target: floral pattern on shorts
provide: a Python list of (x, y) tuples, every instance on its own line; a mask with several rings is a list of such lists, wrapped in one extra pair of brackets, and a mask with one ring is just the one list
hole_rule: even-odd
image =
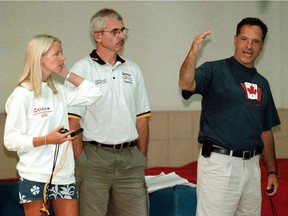
[[(43, 198), (43, 191), (45, 184), (46, 183), (41, 183), (27, 180), (27, 179), (20, 178), (19, 185), (19, 197), (20, 203), (26, 203), (31, 202), (35, 200), (42, 200)], [(53, 184), (48, 187), (47, 193), (46, 195), (48, 200), (53, 200), (61, 198), (62, 199), (75, 199), (79, 198), (75, 182), (74, 184), (64, 185), (57, 185)]]

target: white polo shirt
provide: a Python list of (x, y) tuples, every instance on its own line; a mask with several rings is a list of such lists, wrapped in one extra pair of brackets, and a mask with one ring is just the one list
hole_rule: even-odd
[(80, 125), (84, 128), (83, 137), (83, 141), (95, 141), (107, 144), (117, 144), (134, 140), (138, 138), (138, 134), (136, 128), (136, 118), (146, 117), (151, 115), (147, 94), (142, 73), (138, 65), (130, 60), (124, 60), (118, 56), (116, 64), (113, 66), (105, 62), (97, 55), (96, 50), (93, 50), (90, 55), (82, 59), (73, 66), (71, 70), (72, 71), (93, 82), (101, 89), (103, 96), (93, 104), (88, 106), (82, 107), (73, 106), (68, 109), (70, 117), (76, 116), (80, 117)]

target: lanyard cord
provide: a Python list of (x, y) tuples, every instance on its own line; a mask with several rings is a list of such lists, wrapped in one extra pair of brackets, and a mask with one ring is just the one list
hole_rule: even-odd
[(43, 205), (41, 209), (40, 210), (41, 216), (51, 215), (50, 214), (48, 208), (47, 197), (47, 193), (49, 190), (49, 186), (51, 185), (53, 177), (62, 169), (66, 161), (69, 147), (71, 143), (71, 141), (69, 141), (67, 145), (64, 153), (59, 164), (59, 166), (55, 171), (59, 150), (59, 145), (56, 145), (55, 147), (53, 165), (52, 170), (50, 178), (46, 183), (44, 187), (43, 194)]
[(277, 216), (276, 208), (275, 207), (272, 200), (272, 197), (271, 196), (269, 197), (270, 201), (270, 205), (272, 210), (272, 214), (273, 216)]

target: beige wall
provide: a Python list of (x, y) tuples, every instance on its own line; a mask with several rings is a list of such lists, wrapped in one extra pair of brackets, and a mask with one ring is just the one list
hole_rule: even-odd
[[(150, 119), (150, 139), (148, 153), (148, 167), (161, 166), (181, 166), (197, 159), (199, 151), (199, 145), (197, 142), (197, 138), (199, 127), (199, 119), (200, 111), (158, 111), (152, 113), (152, 117)], [(15, 167), (17, 161), (17, 157), (15, 153), (6, 151), (3, 145), (3, 130), (5, 119), (4, 113), (0, 113), (0, 178), (9, 178), (17, 176)], [(274, 134), (276, 146), (276, 152), (277, 158), (288, 158), (288, 109), (278, 109), (282, 124), (278, 127), (274, 128)]]
[[(288, 2), (282, 1), (83, 1), (24, 1), (0, 1), (0, 76), (0, 142), (0, 178), (7, 177), (13, 177), (17, 174), (15, 169), (17, 158), (16, 154), (5, 150), (2, 143), (2, 137), (5, 117), (3, 113), (6, 100), (14, 88), (22, 70), (25, 51), (28, 41), (35, 35), (41, 33), (48, 33), (59, 37), (62, 41), (67, 66), (70, 67), (78, 60), (89, 53), (94, 47), (90, 40), (88, 32), (90, 17), (98, 10), (104, 7), (114, 8), (123, 15), (125, 26), (129, 28), (129, 33), (127, 41), (121, 55), (138, 63), (143, 72), (153, 115), (150, 120), (151, 131), (149, 153), (149, 166), (179, 166), (197, 159), (199, 148), (197, 141), (197, 137), (199, 121), (199, 111), (201, 107), (201, 97), (196, 95), (188, 101), (183, 100), (177, 83), (179, 70), (194, 37), (201, 32), (211, 29), (212, 33), (199, 56), (198, 64), (208, 61), (231, 56), (234, 52), (233, 37), (235, 33), (236, 24), (245, 16), (256, 16), (262, 19), (268, 26), (269, 30), (264, 49), (257, 62), (257, 68), (269, 81), (273, 94), (275, 102), (282, 120), (282, 126), (275, 129), (275, 134), (278, 157), (288, 157), (287, 146), (287, 112), (288, 104), (287, 95), (288, 75), (288, 45), (287, 41), (288, 29), (287, 21), (288, 17)], [(279, 110), (283, 107), (287, 110)]]
[(22, 70), (25, 51), (28, 41), (35, 35), (41, 33), (48, 33), (59, 37), (63, 43), (64, 54), (66, 58), (65, 64), (70, 67), (82, 57), (88, 55), (94, 46), (89, 37), (88, 31), (90, 18), (98, 10), (104, 7), (114, 8), (123, 15), (125, 25), (129, 30), (127, 41), (121, 55), (138, 63), (143, 71), (152, 111), (180, 111), (201, 110), (200, 101), (195, 97), (188, 101), (182, 100), (177, 82), (179, 69), (195, 36), (204, 31), (211, 30), (212, 34), (207, 39), (198, 60), (198, 64), (211, 60), (232, 56), (234, 51), (233, 39), (237, 23), (246, 16), (256, 16), (262, 19), (267, 24), (269, 29), (264, 49), (257, 62), (257, 70), (269, 80), (277, 108), (288, 108), (287, 92), (288, 78), (288, 45), (287, 41), (288, 29), (288, 2), (281, 1), (158, 1), (76, 1), (0, 1), (0, 72), (1, 76), (0, 83), (0, 112), (4, 112), (5, 101), (13, 90)]

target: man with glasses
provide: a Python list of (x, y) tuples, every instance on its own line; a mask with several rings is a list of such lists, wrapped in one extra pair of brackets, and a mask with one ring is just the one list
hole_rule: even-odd
[(148, 197), (145, 180), (144, 171), (147, 165), (147, 152), (149, 128), (148, 123), (148, 118), (151, 114), (142, 73), (138, 65), (131, 61), (118, 56), (118, 52), (123, 49), (128, 29), (124, 26), (122, 17), (119, 13), (111, 9), (101, 9), (90, 19), (91, 34), (96, 43), (97, 47), (88, 57), (82, 59), (72, 67), (72, 71), (92, 81), (101, 88), (103, 95), (97, 102), (90, 106), (82, 107), (73, 107), (69, 109), (70, 126), (71, 130), (82, 127), (84, 131), (82, 136), (73, 142), (74, 155), (76, 160), (76, 178), (79, 190), (80, 204), (80, 216), (102, 216), (106, 215), (113, 216), (148, 216)]

